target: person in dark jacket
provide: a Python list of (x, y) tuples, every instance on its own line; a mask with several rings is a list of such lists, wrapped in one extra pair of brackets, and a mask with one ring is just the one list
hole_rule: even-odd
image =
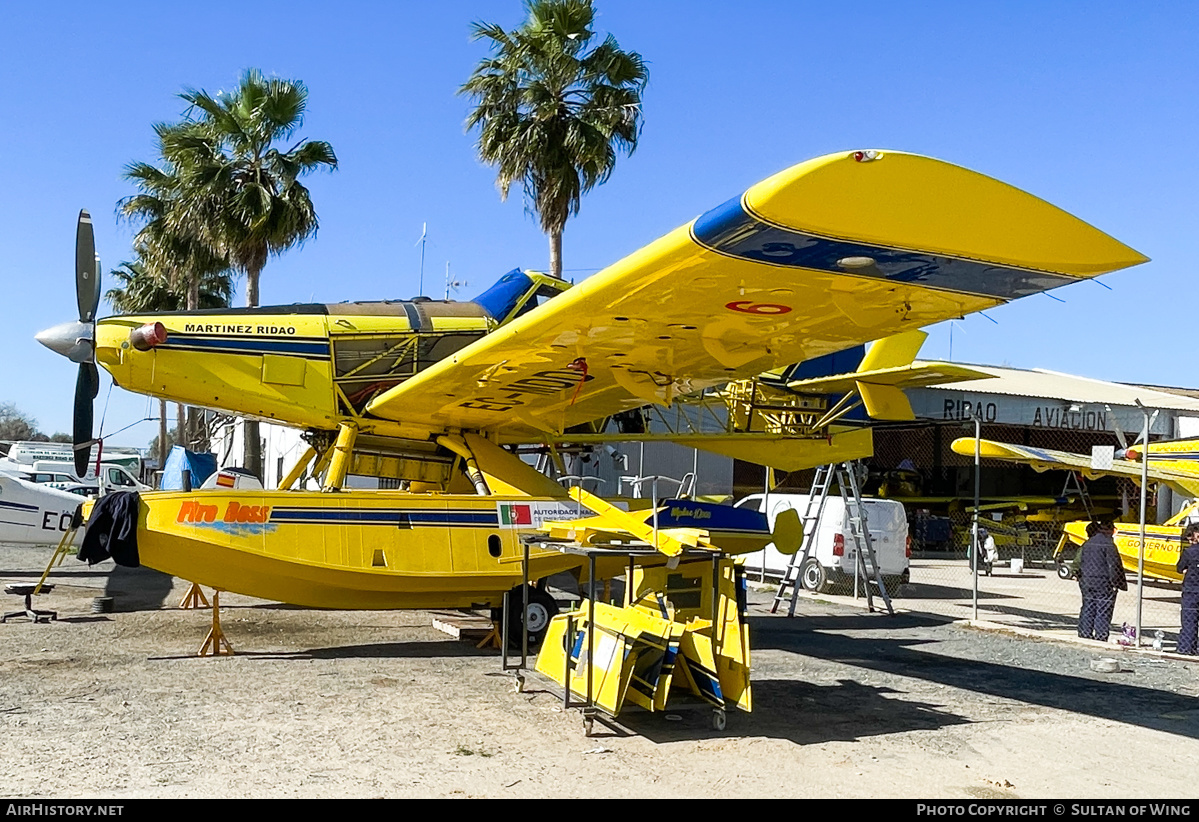
[(1199, 654), (1199, 579), (1199, 523), (1192, 523), (1187, 526), (1183, 534), (1184, 547), (1175, 569), (1183, 575), (1181, 614), (1181, 628), (1177, 647), (1177, 651), (1182, 654), (1195, 655)]
[(1078, 565), (1078, 577), (1082, 599), (1078, 628), (1078, 637), (1107, 642), (1117, 590), (1127, 590), (1126, 576), (1113, 537), (1114, 527), (1110, 521), (1090, 523), (1087, 529), (1089, 537), (1079, 550)]

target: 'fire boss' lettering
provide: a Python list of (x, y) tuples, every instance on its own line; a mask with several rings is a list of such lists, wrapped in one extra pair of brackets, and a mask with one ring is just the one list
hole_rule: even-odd
[[(229, 501), (221, 521), (227, 523), (265, 523), (269, 518), (271, 506), (244, 505), (235, 501)], [(217, 522), (218, 506), (201, 504), (195, 501), (189, 500), (182, 504), (177, 517), (177, 523), (212, 523)]]

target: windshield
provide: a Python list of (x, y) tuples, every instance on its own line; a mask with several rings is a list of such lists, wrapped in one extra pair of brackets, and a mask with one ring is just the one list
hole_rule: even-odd
[(509, 315), (516, 306), (520, 299), (530, 288), (532, 281), (523, 271), (518, 268), (505, 274), (493, 285), (472, 301), (480, 306), (496, 321), (501, 322)]

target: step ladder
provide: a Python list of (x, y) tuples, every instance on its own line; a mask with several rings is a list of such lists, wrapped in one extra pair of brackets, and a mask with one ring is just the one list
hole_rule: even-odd
[[(809, 558), (814, 554), (815, 544), (831, 487), (834, 480), (844, 501), (846, 518), (849, 526), (848, 542), (853, 545), (855, 556), (854, 588), (857, 596), (859, 582), (865, 582), (865, 592), (869, 611), (874, 612), (872, 584), (878, 587), (890, 615), (895, 613), (883, 580), (868, 528), (866, 511), (863, 503), (854, 462), (828, 464), (817, 468), (801, 521), (804, 535), (801, 547), (791, 558), (772, 603), (771, 613), (776, 613), (779, 606), (785, 599), (788, 603), (787, 617), (794, 616), (803, 569)], [(869, 557), (869, 568), (865, 562)], [(869, 578), (872, 570), (874, 579)]]
[(1094, 519), (1092, 502), (1087, 489), (1087, 485), (1084, 477), (1080, 474), (1073, 471), (1068, 471), (1061, 497), (1067, 498), (1072, 494), (1077, 494), (1083, 504), (1088, 519)]

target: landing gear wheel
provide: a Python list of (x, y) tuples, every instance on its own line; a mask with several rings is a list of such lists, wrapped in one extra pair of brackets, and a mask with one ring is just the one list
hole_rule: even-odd
[(828, 590), (828, 574), (819, 561), (813, 558), (806, 561), (801, 570), (801, 584), (805, 590), (822, 593)]
[(1059, 561), (1056, 564), (1056, 573), (1058, 577), (1063, 580), (1069, 580), (1072, 576), (1072, 571), (1069, 565), (1063, 562)]
[(712, 724), (714, 730), (722, 732), (726, 729), (727, 723), (726, 711), (718, 709), (713, 711)]
[(521, 648), (522, 624), (527, 626), (530, 648), (540, 644), (552, 619), (560, 611), (556, 602), (546, 591), (528, 586), (528, 609), (523, 620), (521, 614), (525, 587), (517, 585), (508, 593), (508, 603), (513, 612), (509, 615), (507, 640), (510, 648)]

